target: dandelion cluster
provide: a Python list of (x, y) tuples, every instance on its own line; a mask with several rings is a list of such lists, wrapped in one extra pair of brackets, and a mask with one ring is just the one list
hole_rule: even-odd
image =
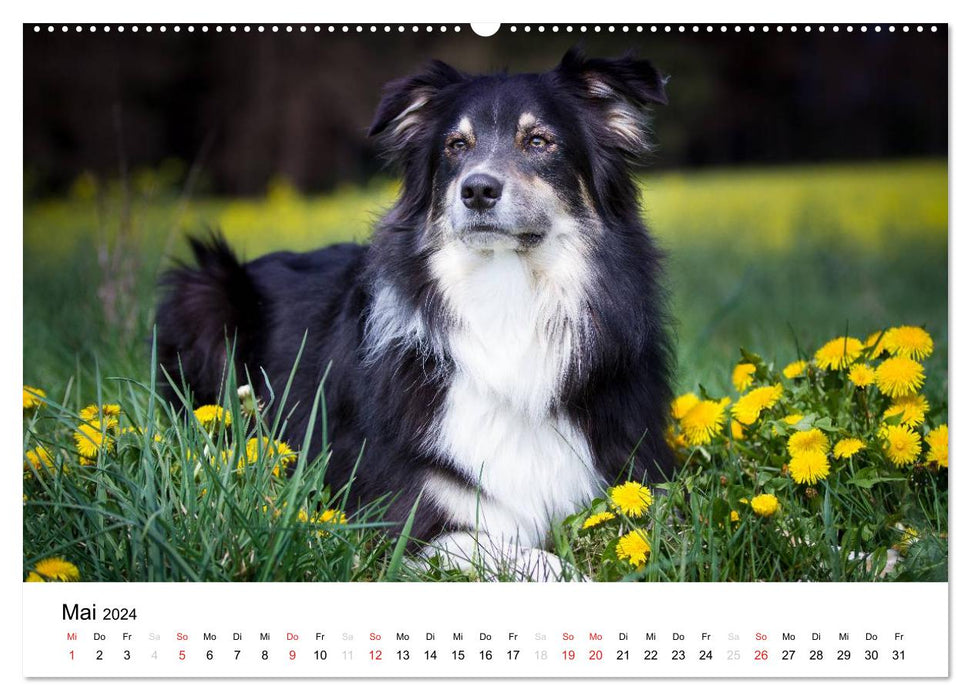
[[(934, 342), (923, 328), (900, 326), (868, 335), (865, 342), (850, 335), (829, 339), (806, 357), (781, 365), (782, 369), (743, 349), (741, 360), (731, 367), (729, 381), (738, 397), (712, 395), (703, 389), (678, 395), (670, 405), (671, 423), (665, 438), (691, 474), (686, 483), (706, 482), (720, 505), (710, 513), (695, 513), (703, 527), (713, 519), (716, 532), (784, 532), (793, 528), (790, 518), (818, 518), (824, 488), (863, 491), (881, 483), (880, 497), (887, 498), (931, 482), (917, 472), (935, 475), (949, 466), (947, 422), (933, 420), (944, 412), (931, 398), (935, 392), (922, 393), (928, 376), (921, 362), (933, 353)], [(575, 530), (608, 545), (603, 556), (633, 565), (651, 552), (639, 549), (649, 539), (636, 534), (654, 532), (644, 516), (656, 499), (671, 499), (666, 487), (653, 494), (647, 484), (629, 482), (614, 487), (575, 518)], [(862, 503), (874, 498), (873, 493), (859, 494), (856, 500)], [(915, 475), (913, 480), (900, 480), (902, 468)], [(899, 509), (900, 502), (888, 502), (885, 507), (892, 513)]]
[[(307, 546), (333, 546), (334, 539), (323, 540), (331, 530), (348, 522), (348, 514), (325, 503), (332, 496), (326, 488), (303, 497), (316, 499), (311, 506), (287, 508), (286, 499), (294, 482), (286, 478), (300, 457), (287, 442), (275, 437), (261, 414), (262, 407), (252, 392), (240, 392), (230, 400), (240, 402), (232, 407), (208, 405), (195, 409), (190, 416), (159, 411), (152, 417), (146, 416), (142, 406), (110, 402), (85, 405), (77, 411), (52, 405), (57, 421), (37, 413), (40, 402), (25, 406), (44, 392), (25, 386), (23, 474), (25, 513), (34, 513), (48, 507), (53, 493), (87, 491), (99, 500), (99, 507), (110, 513), (121, 506), (114, 486), (105, 490), (103, 476), (117, 474), (118, 483), (127, 483), (131, 476), (124, 470), (143, 469), (143, 464), (153, 464), (165, 471), (153, 476), (155, 483), (168, 483), (198, 499), (197, 504), (182, 504), (181, 514), (225, 507), (210, 497), (215, 493), (222, 499), (238, 497), (236, 493), (259, 493), (263, 513), (273, 520), (285, 518), (309, 524), (315, 536), (307, 538)], [(78, 566), (58, 556), (41, 556), (37, 563), (24, 568), (25, 581), (32, 582), (80, 580)], [(634, 490), (620, 488), (617, 501), (636, 511)], [(233, 415), (242, 416), (234, 426)]]
[(655, 500), (649, 487), (641, 482), (629, 480), (607, 490), (603, 498), (594, 499), (590, 508), (572, 517), (569, 521), (577, 536), (590, 543), (599, 543), (603, 556), (608, 558), (619, 568), (618, 575), (643, 566), (651, 554), (650, 535), (653, 524), (651, 510)]

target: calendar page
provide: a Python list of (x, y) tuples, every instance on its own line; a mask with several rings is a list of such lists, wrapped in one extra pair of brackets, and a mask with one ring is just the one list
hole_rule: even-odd
[(26, 21), (23, 25), (23, 675), (27, 678), (577, 678), (947, 678), (949, 674), (949, 26), (945, 23), (660, 22), (645, 7), (629, 22), (419, 22), (202, 22)]

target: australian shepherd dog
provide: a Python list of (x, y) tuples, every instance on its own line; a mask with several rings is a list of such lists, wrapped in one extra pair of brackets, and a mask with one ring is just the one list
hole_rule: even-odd
[[(314, 437), (312, 453), (331, 452), (324, 479), (336, 489), (350, 483), (351, 504), (387, 500), (387, 519), (403, 523), (417, 501), (411, 538), (456, 562), (514, 562), (523, 577), (557, 578), (559, 561), (546, 552), (551, 525), (577, 510), (618, 480), (664, 481), (674, 462), (665, 438), (672, 360), (660, 254), (645, 227), (630, 167), (650, 149), (647, 110), (666, 101), (665, 79), (649, 62), (631, 57), (593, 60), (572, 49), (549, 73), (469, 75), (440, 62), (388, 84), (369, 131), (403, 179), (399, 198), (377, 226), (369, 245), (341, 244), (307, 253), (279, 252), (242, 263), (219, 236), (191, 241), (196, 263), (167, 272), (157, 318), (158, 359), (175, 383), (189, 387), (195, 403), (219, 402), (227, 370), (227, 348), (233, 346), (236, 375), (251, 378), (257, 396), (276, 395), (294, 371), (286, 412), (288, 441), (299, 446), (308, 430)], [(308, 425), (317, 388), (323, 380), (327, 427)]]

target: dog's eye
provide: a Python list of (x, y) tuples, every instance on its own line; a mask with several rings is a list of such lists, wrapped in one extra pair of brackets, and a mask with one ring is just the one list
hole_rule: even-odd
[(452, 151), (457, 152), (466, 150), (468, 147), (468, 142), (464, 139), (458, 138), (454, 138), (447, 142), (447, 148)]
[(537, 150), (544, 150), (548, 147), (550, 143), (548, 139), (540, 135), (533, 135), (527, 140), (527, 145), (530, 149)]

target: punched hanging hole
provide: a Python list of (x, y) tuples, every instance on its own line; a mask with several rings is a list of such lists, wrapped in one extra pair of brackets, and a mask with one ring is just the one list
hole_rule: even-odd
[(471, 27), (474, 33), (482, 37), (490, 37), (497, 33), (502, 23), (472, 23)]

